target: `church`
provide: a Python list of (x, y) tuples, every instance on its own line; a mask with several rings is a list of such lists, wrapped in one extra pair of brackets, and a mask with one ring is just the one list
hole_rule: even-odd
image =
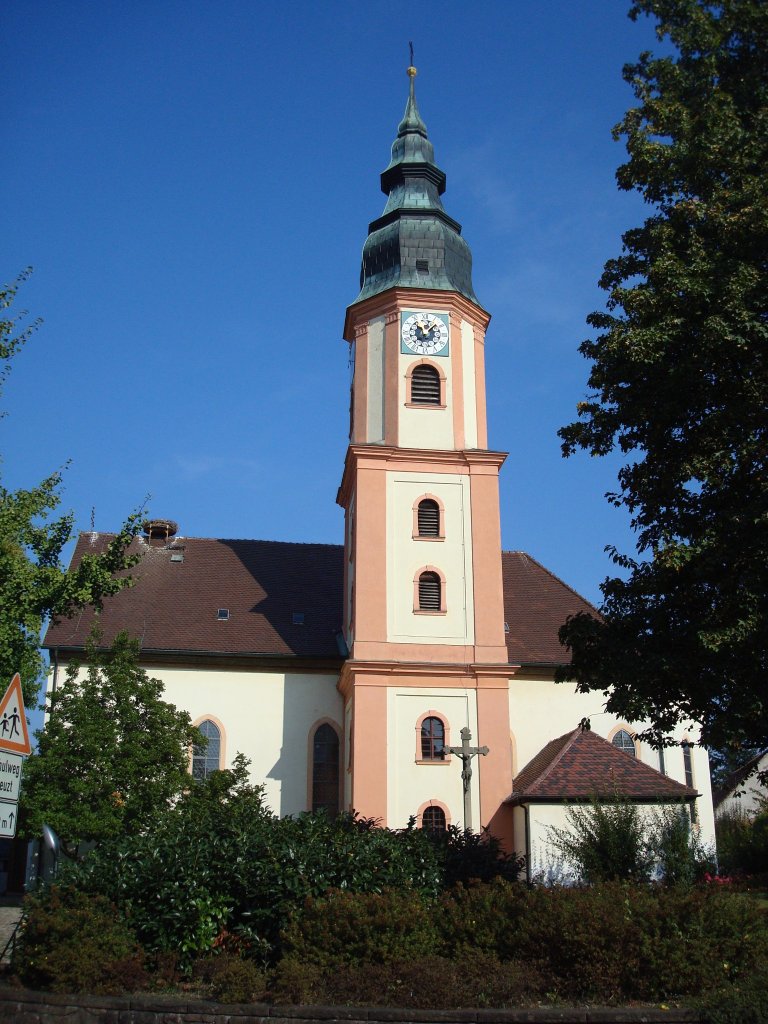
[[(359, 293), (347, 310), (343, 329), (352, 360), (349, 442), (337, 498), (345, 517), (343, 545), (186, 537), (171, 519), (146, 523), (133, 587), (108, 600), (99, 618), (105, 646), (123, 629), (140, 642), (142, 666), (165, 685), (165, 699), (188, 712), (209, 742), (191, 753), (191, 769), (198, 778), (227, 765), (242, 751), (275, 814), (351, 810), (397, 829), (413, 818), (419, 828), (485, 828), (527, 859), (529, 875), (552, 867), (547, 830), (564, 823), (567, 804), (621, 793), (644, 807), (685, 802), (705, 845), (715, 839), (707, 754), (682, 728), (660, 752), (634, 738), (641, 726), (599, 714), (586, 732), (579, 725), (596, 701), (553, 679), (567, 654), (556, 634), (568, 615), (596, 610), (524, 551), (502, 551), (498, 479), (506, 453), (488, 448), (486, 417), (486, 332), (491, 318), (474, 293), (470, 248), (441, 201), (447, 183), (417, 106), (412, 66), (408, 99), (381, 183), (387, 201), (364, 243)], [(89, 610), (51, 625), (45, 639), (53, 665), (48, 687), (60, 685), (67, 662), (82, 655), (95, 615)], [(73, 559), (104, 549), (110, 536), (81, 533)]]

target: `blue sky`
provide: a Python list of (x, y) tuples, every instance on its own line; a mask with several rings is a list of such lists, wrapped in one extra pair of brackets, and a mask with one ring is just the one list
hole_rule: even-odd
[(633, 546), (626, 513), (610, 508), (602, 495), (615, 485), (616, 459), (562, 458), (556, 434), (585, 393), (589, 364), (577, 353), (588, 313), (605, 305), (597, 283), (604, 261), (619, 252), (621, 233), (646, 215), (640, 197), (619, 193), (613, 176), (625, 153), (609, 132), (634, 100), (620, 68), (656, 43), (651, 21), (630, 22), (618, 0), (488, 0), (474, 3), (358, 2), (107, 2), (5, 0), (2, 15), (4, 55), (0, 70), (5, 136), (1, 277), (8, 282), (27, 264), (36, 268), (17, 304), (46, 321), (16, 362), (4, 392), (0, 437), (5, 487), (30, 486), (68, 461), (62, 507), (74, 509), (79, 527), (111, 530), (149, 494), (152, 514), (178, 520), (183, 535), (341, 543), (342, 514), (335, 501), (348, 439), (348, 347), (341, 339), (345, 308), (357, 296), (360, 254), (369, 223), (384, 209), (378, 182), (407, 99), (408, 40), (414, 41), (419, 106), (448, 182), (444, 203), (473, 249), (475, 291), (493, 316), (486, 347), (490, 445), (510, 453), (502, 474), (503, 547), (526, 550), (593, 602), (610, 567), (604, 545)]

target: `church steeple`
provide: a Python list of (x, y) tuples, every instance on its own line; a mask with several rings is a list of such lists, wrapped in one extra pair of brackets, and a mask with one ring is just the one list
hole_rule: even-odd
[(393, 144), (390, 163), (381, 176), (381, 188), (388, 198), (382, 215), (369, 225), (369, 234), (363, 249), (361, 273), (361, 292), (355, 301), (360, 302), (395, 286), (457, 292), (479, 305), (473, 289), (471, 275), (471, 253), (461, 234), (461, 225), (445, 213), (440, 197), (445, 190), (446, 176), (435, 164), (433, 147), (417, 106), (414, 85), (417, 68), (409, 66), (410, 89), (404, 116)]
[(409, 67), (409, 97), (381, 184), (387, 200), (383, 215), (371, 224), (363, 255), (361, 293), (347, 311), (343, 333), (352, 354), (350, 441), (337, 500), (345, 511), (345, 592), (344, 635), (349, 653), (339, 683), (348, 724), (350, 772), (347, 803), (387, 822), (406, 821), (411, 807), (442, 807), (447, 821), (462, 822), (462, 811), (456, 802), (456, 776), (425, 759), (419, 737), (425, 718), (444, 729), (445, 745), (464, 728), (491, 751), (471, 784), (482, 824), (489, 824), (508, 792), (511, 776), (509, 669), (505, 640), (498, 473), (506, 455), (488, 449), (485, 376), (486, 330), (491, 316), (477, 303), (471, 281), (471, 254), (456, 222), (442, 208), (445, 174), (440, 170), (414, 95), (415, 68)]

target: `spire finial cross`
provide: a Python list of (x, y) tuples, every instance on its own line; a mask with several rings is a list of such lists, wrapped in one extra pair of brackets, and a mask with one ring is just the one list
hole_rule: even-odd
[(417, 71), (414, 65), (414, 56), (413, 45), (412, 41), (409, 41), (410, 63), (408, 68), (407, 73), (411, 79), (411, 84), (413, 87), (413, 79), (417, 73)]

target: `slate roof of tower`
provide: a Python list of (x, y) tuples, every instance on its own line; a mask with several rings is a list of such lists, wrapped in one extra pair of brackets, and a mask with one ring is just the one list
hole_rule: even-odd
[(696, 797), (698, 791), (664, 775), (595, 733), (578, 728), (547, 743), (513, 780), (513, 791), (506, 803), (517, 804), (570, 800), (614, 799), (617, 792), (626, 798), (636, 802), (677, 801)]
[(440, 197), (445, 189), (446, 176), (434, 163), (434, 149), (417, 107), (414, 88), (415, 69), (410, 68), (410, 91), (404, 116), (392, 147), (391, 161), (381, 176), (381, 189), (388, 197), (383, 214), (369, 225), (369, 235), (364, 245), (360, 280), (361, 290), (355, 302), (359, 302), (395, 286), (459, 292), (478, 305), (471, 279), (472, 258), (469, 247), (461, 235), (461, 225), (445, 213)]
[[(339, 545), (174, 537), (167, 546), (153, 547), (143, 541), (135, 542), (142, 558), (133, 573), (136, 585), (107, 600), (99, 620), (105, 644), (110, 644), (116, 633), (123, 629), (140, 639), (143, 652), (153, 652), (326, 659), (340, 660), (337, 636), (342, 624), (343, 576), (343, 548)], [(523, 551), (502, 553), (509, 659), (514, 664), (553, 665), (563, 661), (566, 654), (557, 639), (557, 630), (568, 614), (594, 608)], [(93, 611), (87, 608), (71, 619), (62, 619), (48, 629), (44, 645), (62, 649), (83, 649), (93, 623)], [(72, 560), (76, 565), (84, 554), (102, 552), (114, 534), (81, 533)], [(217, 620), (218, 608), (228, 608), (229, 620)], [(304, 625), (293, 624), (293, 612), (304, 613)]]

